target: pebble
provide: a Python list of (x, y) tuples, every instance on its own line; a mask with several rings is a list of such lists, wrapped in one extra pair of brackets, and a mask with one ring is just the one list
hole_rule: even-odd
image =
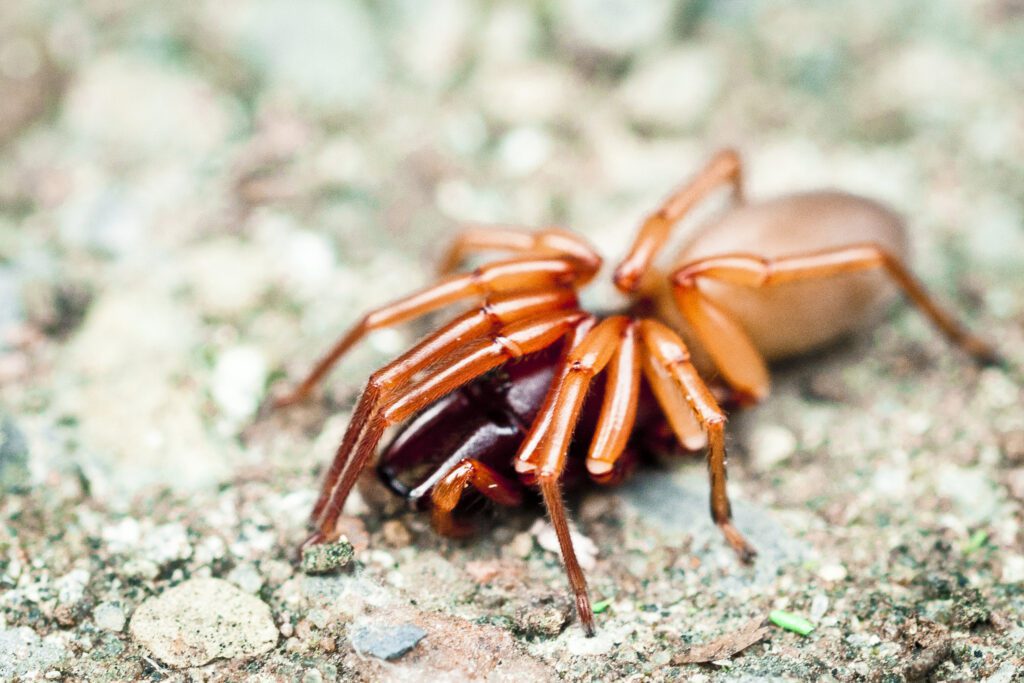
[(192, 556), (193, 552), (185, 526), (179, 523), (168, 523), (156, 527), (143, 535), (141, 553), (143, 557), (161, 566), (177, 561), (187, 559)]
[(345, 538), (335, 542), (315, 545), (304, 548), (302, 554), (302, 571), (307, 574), (322, 574), (331, 572), (349, 564), (353, 557), (354, 551), (352, 546)]
[(271, 650), (277, 643), (278, 633), (269, 608), (264, 602), (243, 592), (227, 581), (209, 578), (189, 580), (143, 602), (136, 610), (131, 620), (130, 629), (132, 636), (159, 660), (173, 667), (201, 666), (215, 659), (252, 657)]
[(0, 631), (0, 680), (12, 680), (23, 677), (28, 678), (62, 661), (66, 654), (64, 647), (53, 637), (42, 639), (29, 627), (18, 627)]
[(995, 513), (999, 503), (999, 497), (995, 486), (984, 471), (979, 468), (966, 468), (946, 463), (936, 467), (936, 489), (939, 494), (950, 499), (957, 516), (962, 523), (969, 526), (978, 525), (988, 522)]
[(116, 633), (123, 631), (126, 621), (126, 617), (124, 611), (119, 604), (112, 602), (104, 602), (97, 606), (93, 611), (93, 618), (96, 625), (101, 629)]
[(848, 574), (847, 569), (841, 564), (835, 563), (833, 564), (826, 564), (820, 567), (817, 573), (818, 577), (825, 581), (836, 582), (844, 580)]
[(815, 595), (810, 606), (809, 614), (812, 621), (820, 621), (823, 616), (827, 613), (829, 606), (829, 598), (824, 594), (818, 593), (820, 594)]
[(1000, 580), (1003, 584), (1012, 585), (1018, 585), (1024, 583), (1024, 555), (1016, 554), (1011, 554), (1004, 557), (1000, 576)]
[(650, 0), (638, 3), (631, 0), (569, 0), (556, 5), (559, 9), (559, 18), (567, 35), (575, 42), (587, 48), (614, 54), (627, 54), (641, 49), (663, 37), (672, 23), (672, 15), (676, 4), (670, 0)]
[(407, 623), (396, 625), (366, 625), (354, 627), (351, 637), (352, 645), (359, 654), (371, 656), (386, 660), (396, 660), (408, 652), (426, 636), (426, 631), (413, 624)]
[(515, 535), (508, 546), (508, 550), (516, 557), (524, 559), (532, 552), (534, 546), (532, 534), (526, 532), (522, 532)]
[(707, 48), (685, 47), (661, 55), (657, 59), (641, 65), (623, 84), (619, 92), (619, 100), (632, 120), (643, 125), (676, 130), (692, 127), (699, 123), (711, 109), (721, 87), (722, 69), (719, 58)]
[(247, 420), (255, 413), (261, 399), (267, 374), (267, 365), (263, 353), (253, 346), (238, 346), (224, 351), (218, 358), (213, 375), (211, 394), (224, 415), (230, 422), (237, 423)]
[(226, 579), (237, 586), (246, 593), (253, 594), (257, 594), (264, 584), (264, 580), (254, 564), (246, 562), (240, 564), (231, 570), (226, 577)]
[[(574, 528), (570, 526), (570, 534), (579, 564), (585, 570), (591, 570), (595, 567), (598, 549), (595, 543), (588, 537), (584, 535)], [(554, 527), (544, 519), (538, 519), (529, 531), (536, 537), (538, 543), (543, 549), (561, 556), (561, 548)]]
[(403, 523), (399, 520), (389, 520), (382, 525), (382, 532), (385, 542), (389, 545), (396, 548), (400, 548), (408, 546), (412, 541), (412, 535)]
[(755, 427), (751, 437), (751, 457), (755, 465), (761, 470), (766, 470), (787, 460), (796, 452), (797, 444), (796, 436), (787, 428), (779, 425), (763, 424)]
[(11, 417), (0, 414), (0, 492), (18, 492), (28, 485), (30, 478), (28, 466), (28, 445), (23, 434), (18, 428)]

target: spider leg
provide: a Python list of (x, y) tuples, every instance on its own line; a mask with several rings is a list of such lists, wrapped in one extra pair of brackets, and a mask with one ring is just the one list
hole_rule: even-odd
[(546, 348), (566, 335), (589, 316), (577, 311), (554, 311), (514, 322), (485, 337), (461, 345), (437, 363), (433, 364), (423, 378), (394, 390), (359, 407), (347, 431), (330, 472), (333, 476), (325, 481), (323, 499), (315, 523), (317, 530), (312, 538), (313, 542), (332, 537), (342, 508), (359, 475), (365, 467), (387, 427), (404, 420), (443, 396), (505, 362)]
[(535, 230), (505, 226), (470, 227), (458, 234), (441, 261), (439, 271), (442, 276), (451, 273), (471, 254), (483, 251), (497, 251), (510, 252), (525, 256), (559, 256), (570, 257), (589, 265), (595, 272), (600, 268), (601, 258), (581, 237), (565, 230), (554, 228)]
[(548, 392), (548, 421), (536, 420), (515, 459), (516, 471), (537, 481), (558, 539), (563, 559), (581, 622), (588, 637), (594, 633), (593, 615), (587, 591), (587, 584), (573, 547), (566, 513), (559, 488), (559, 482), (564, 471), (568, 449), (589, 386), (594, 376), (603, 370), (611, 360), (631, 324), (630, 319), (624, 316), (614, 316), (604, 320), (586, 334), (570, 351), (564, 362), (564, 371)]
[(522, 502), (522, 490), (518, 483), (508, 479), (486, 464), (474, 459), (465, 459), (458, 463), (441, 481), (436, 484), (431, 493), (432, 508), (431, 513), (432, 525), (438, 533), (449, 536), (461, 536), (471, 531), (471, 527), (456, 520), (453, 516), (453, 512), (466, 488), (471, 486), (495, 503), (506, 506), (516, 506)]
[(643, 373), (678, 442), (685, 450), (694, 451), (704, 448), (707, 444), (707, 434), (683, 395), (679, 390), (678, 385), (663, 365), (654, 361), (650, 353), (644, 352), (642, 356), (642, 365)]
[(623, 331), (620, 342), (608, 366), (608, 373), (602, 405), (594, 435), (588, 454), (586, 464), (588, 472), (595, 481), (606, 484), (617, 483), (623, 478), (623, 473), (631, 458), (622, 459), (635, 422), (640, 384), (641, 366), (637, 348), (635, 324), (631, 320)]
[(646, 352), (650, 354), (652, 363), (660, 365), (673, 380), (684, 395), (690, 408), (707, 430), (709, 444), (708, 461), (711, 493), (710, 504), (712, 518), (743, 563), (749, 563), (757, 553), (732, 523), (731, 507), (726, 488), (726, 453), (724, 439), (725, 416), (689, 359), (689, 353), (684, 343), (673, 330), (654, 320), (646, 319), (639, 322), (639, 330)]
[(939, 306), (901, 261), (876, 244), (869, 243), (774, 259), (742, 254), (733, 254), (705, 258), (683, 266), (672, 275), (672, 282), (677, 303), (702, 339), (709, 353), (730, 384), (757, 397), (767, 393), (768, 381), (764, 360), (737, 322), (701, 295), (698, 283), (703, 278), (750, 287), (764, 287), (801, 280), (815, 279), (868, 270), (883, 270), (948, 340), (982, 363), (997, 363), (1001, 360), (993, 347), (966, 329), (956, 318)]
[(615, 285), (624, 293), (633, 293), (641, 284), (651, 264), (670, 237), (671, 229), (700, 201), (723, 184), (731, 184), (736, 201), (743, 202), (741, 161), (737, 153), (729, 148), (721, 151), (690, 181), (678, 189), (653, 213), (646, 218), (626, 256), (617, 267), (614, 276)]
[(464, 299), (475, 296), (488, 296), (528, 291), (543, 291), (582, 284), (591, 279), (596, 272), (592, 265), (565, 256), (540, 258), (521, 258), (489, 263), (469, 273), (445, 277), (438, 283), (369, 312), (344, 335), (314, 367), (304, 380), (292, 391), (274, 401), (275, 407), (283, 407), (304, 400), (316, 385), (349, 349), (371, 331), (409, 321)]
[(417, 373), (456, 349), (467, 340), (478, 338), (495, 332), (504, 326), (548, 311), (574, 309), (577, 303), (575, 293), (569, 289), (558, 289), (548, 292), (525, 293), (500, 296), (485, 300), (479, 309), (465, 313), (426, 338), (397, 359), (380, 369), (370, 377), (354, 411), (344, 438), (324, 479), (324, 483), (311, 515), (314, 520), (318, 518), (353, 449), (355, 442), (365, 427), (368, 420), (395, 387), (407, 384)]

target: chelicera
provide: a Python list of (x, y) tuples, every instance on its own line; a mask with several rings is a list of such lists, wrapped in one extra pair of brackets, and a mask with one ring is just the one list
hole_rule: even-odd
[[(538, 487), (558, 538), (580, 620), (588, 635), (595, 631), (585, 578), (574, 552), (561, 491), (566, 474), (583, 472), (597, 483), (616, 483), (627, 475), (643, 445), (643, 433), (665, 422), (686, 451), (707, 447), (711, 516), (742, 562), (751, 562), (756, 552), (733, 523), (726, 488), (725, 416), (718, 399), (741, 405), (760, 401), (770, 392), (766, 362), (814, 350), (869, 322), (897, 285), (949, 340), (982, 363), (996, 360), (995, 351), (937, 305), (905, 265), (908, 238), (901, 218), (872, 200), (834, 191), (817, 191), (758, 202), (744, 201), (740, 157), (726, 149), (645, 220), (629, 251), (614, 272), (614, 283), (631, 302), (620, 314), (601, 316), (582, 310), (576, 294), (598, 274), (602, 259), (581, 237), (559, 229), (474, 228), (459, 235), (442, 263), (443, 278), (436, 284), (370, 312), (343, 337), (292, 392), (276, 401), (278, 407), (301, 401), (345, 353), (370, 331), (405, 322), (468, 299), (479, 302), (370, 377), (326, 476), (311, 516), (314, 531), (307, 544), (333, 539), (344, 502), (390, 426), (408, 422), (377, 460), (384, 483), (419, 507), (429, 508), (436, 531), (456, 535), (467, 529), (457, 510), (470, 491), (503, 506), (520, 504), (526, 487)], [(656, 265), (674, 227), (703, 198), (722, 187), (731, 187), (735, 205), (690, 235), (668, 267)], [(461, 274), (452, 274), (467, 256), (496, 251), (512, 255)]]

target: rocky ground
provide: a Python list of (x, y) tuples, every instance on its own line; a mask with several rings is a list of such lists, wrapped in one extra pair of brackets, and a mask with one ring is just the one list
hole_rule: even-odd
[[(174, 3), (28, 0), (0, 7), (0, 674), (2, 680), (823, 680), (1024, 680), (1024, 394), (1024, 9), (1014, 1), (831, 3), (585, 0), (532, 2), (297, 0)], [(612, 256), (621, 252), (642, 215), (721, 145), (742, 150), (752, 196), (831, 184), (886, 201), (910, 217), (918, 272), (933, 291), (1000, 347), (1008, 366), (980, 370), (947, 345), (907, 306), (896, 307), (885, 323), (826, 353), (777, 368), (771, 400), (730, 420), (731, 486), (738, 523), (762, 552), (754, 568), (739, 567), (708, 521), (701, 459), (670, 458), (616, 490), (591, 491), (569, 502), (583, 536), (600, 633), (586, 640), (575, 622), (550, 533), (533, 507), (485, 517), (475, 538), (449, 542), (371, 487), (350, 502), (346, 545), (300, 565), (295, 556), (323, 464), (332, 454), (366, 374), (427, 328), (376, 333), (332, 376), (320, 398), (288, 411), (256, 417), (269, 388), (299, 375), (361, 311), (427, 282), (442, 244), (465, 221), (569, 225)], [(799, 615), (815, 627), (807, 636), (763, 623), (773, 609)]]

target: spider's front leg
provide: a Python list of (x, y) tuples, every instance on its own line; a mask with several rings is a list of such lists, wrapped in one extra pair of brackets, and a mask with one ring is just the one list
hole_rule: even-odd
[(508, 361), (547, 348), (572, 331), (586, 318), (585, 314), (574, 310), (545, 313), (506, 325), (486, 337), (465, 341), (441, 358), (443, 362), (430, 362), (422, 379), (397, 386), (390, 392), (365, 392), (336, 454), (315, 510), (316, 531), (308, 542), (317, 542), (333, 537), (337, 520), (347, 497), (362, 471), (368, 463), (387, 427), (403, 421), (450, 392)]

